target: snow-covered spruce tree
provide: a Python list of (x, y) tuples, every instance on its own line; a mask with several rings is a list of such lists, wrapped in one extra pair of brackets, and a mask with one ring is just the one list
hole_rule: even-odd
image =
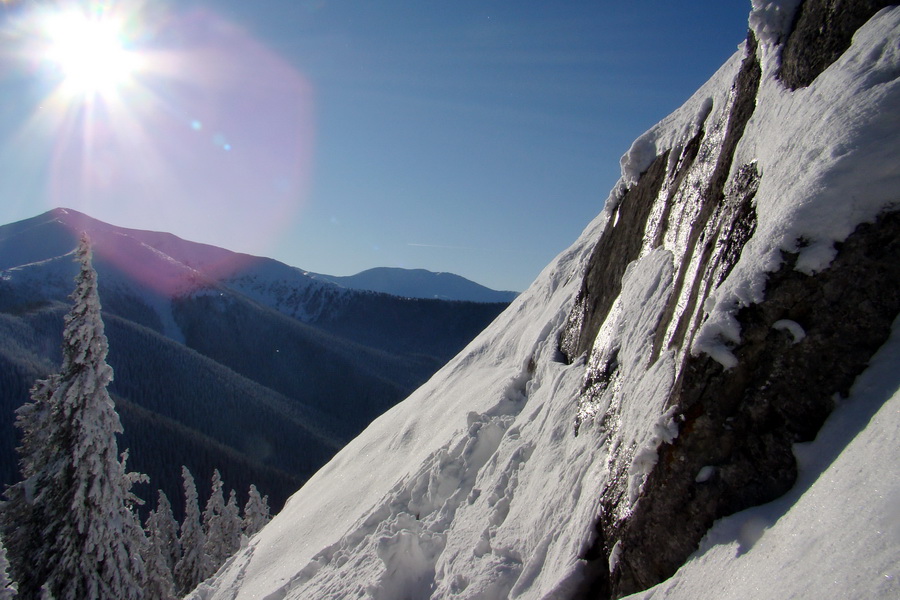
[(251, 537), (265, 526), (271, 518), (268, 503), (268, 496), (261, 496), (255, 485), (251, 484), (249, 490), (249, 498), (244, 508), (243, 527), (243, 532), (247, 537)]
[(11, 600), (16, 597), (16, 587), (10, 579), (9, 576), (9, 565), (5, 548), (1, 540), (0, 542), (0, 600)]
[(175, 566), (181, 558), (181, 547), (178, 537), (178, 524), (174, 517), (170, 501), (163, 491), (159, 489), (157, 507), (149, 516), (145, 527), (148, 538), (156, 537), (160, 546), (163, 555), (170, 570), (174, 573)]
[(92, 267), (90, 241), (84, 234), (74, 255), (80, 268), (63, 332), (63, 361), (60, 373), (35, 384), (32, 406), (19, 411), (18, 425), (23, 429), (23, 444), (20, 450), (23, 481), (9, 488), (3, 519), (4, 531), (17, 526), (13, 519), (17, 512), (26, 518), (25, 529), (35, 536), (29, 540), (18, 538), (10, 555), (22, 599), (33, 600), (47, 593), (59, 600), (143, 600), (144, 571), (140, 553), (144, 533), (131, 507), (131, 484), (137, 479), (128, 473), (117, 449), (116, 435), (123, 429), (107, 389), (113, 373), (106, 361), (108, 346), (100, 311), (96, 273)]
[(173, 576), (158, 545), (147, 539), (142, 550), (142, 558), (144, 562), (146, 574), (145, 593), (146, 597), (155, 600), (175, 600), (175, 588)]
[(185, 514), (179, 539), (182, 551), (182, 557), (176, 565), (174, 575), (177, 590), (179, 594), (185, 594), (192, 590), (201, 582), (211, 575), (210, 562), (205, 550), (205, 536), (202, 525), (197, 491), (194, 479), (187, 467), (183, 465), (182, 470), (185, 493)]
[(223, 524), (222, 529), (222, 544), (226, 560), (240, 549), (242, 532), (242, 521), (238, 505), (236, 492), (233, 488), (230, 492), (229, 499), (225, 506), (222, 517)]
[(210, 561), (210, 575), (216, 571), (223, 564), (230, 554), (225, 547), (225, 521), (224, 517), (225, 505), (222, 480), (219, 472), (216, 468), (213, 473), (211, 484), (212, 489), (203, 514), (203, 526), (206, 537), (205, 551)]
[[(43, 586), (45, 574), (41, 557), (44, 525), (43, 507), (34, 505), (34, 493), (40, 479), (46, 476), (46, 469), (54, 454), (52, 447), (47, 443), (50, 418), (50, 399), (59, 382), (60, 375), (56, 374), (36, 382), (31, 390), (31, 402), (27, 402), (17, 409), (16, 427), (21, 431), (21, 445), (17, 450), (20, 456), (20, 470), (24, 480), (8, 488), (4, 493), (8, 501), (0, 503), (0, 525), (9, 557), (11, 574), (23, 592)], [(20, 597), (27, 597), (25, 592)]]
[(218, 469), (214, 469), (211, 481), (211, 493), (204, 510), (203, 515), (203, 525), (205, 533), (209, 536), (211, 523), (215, 517), (222, 514), (225, 504), (222, 479)]
[(147, 596), (155, 600), (170, 600), (174, 598), (175, 588), (173, 571), (175, 564), (175, 555), (178, 547), (177, 530), (177, 525), (172, 514), (171, 506), (165, 494), (160, 490), (157, 508), (149, 514), (146, 524), (146, 543), (143, 549), (143, 554), (147, 575)]

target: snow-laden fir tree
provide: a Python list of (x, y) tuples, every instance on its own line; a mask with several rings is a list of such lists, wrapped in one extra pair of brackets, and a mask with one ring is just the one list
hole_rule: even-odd
[(146, 574), (145, 593), (147, 598), (151, 598), (155, 600), (175, 600), (175, 585), (171, 570), (166, 563), (165, 559), (160, 550), (159, 546), (149, 539), (145, 542), (142, 552), (142, 558), (144, 562)]
[(201, 517), (196, 486), (194, 479), (187, 467), (183, 465), (182, 470), (185, 494), (185, 515), (181, 527), (179, 540), (182, 551), (182, 557), (176, 565), (174, 575), (177, 590), (180, 594), (184, 594), (192, 590), (201, 582), (211, 575), (210, 561), (205, 551), (205, 536), (201, 522)]
[(203, 513), (203, 525), (206, 536), (205, 552), (209, 558), (211, 574), (217, 570), (233, 552), (228, 549), (226, 539), (228, 524), (226, 523), (225, 512), (226, 503), (224, 498), (223, 485), (219, 471), (214, 469), (211, 484), (211, 493)]
[(211, 492), (207, 502), (202, 516), (204, 530), (208, 537), (210, 530), (210, 525), (215, 517), (222, 514), (225, 504), (222, 479), (218, 469), (214, 469), (211, 481)]
[(146, 535), (147, 541), (143, 550), (143, 554), (147, 575), (147, 596), (156, 600), (170, 600), (174, 598), (175, 590), (173, 570), (177, 560), (176, 555), (178, 551), (177, 526), (172, 513), (171, 506), (166, 495), (160, 489), (157, 508), (149, 514), (146, 524)]
[(27, 402), (16, 410), (17, 417), (15, 425), (21, 432), (21, 446), (17, 448), (23, 481), (5, 490), (6, 502), (0, 504), (0, 524), (10, 559), (10, 570), (25, 598), (30, 591), (40, 588), (44, 584), (45, 570), (37, 559), (43, 547), (44, 527), (43, 507), (34, 505), (34, 495), (37, 482), (46, 475), (45, 471), (56, 453), (47, 441), (49, 432), (50, 412), (50, 399), (59, 382), (59, 375), (55, 374), (36, 382), (31, 389), (31, 402)]
[(16, 590), (15, 586), (9, 577), (9, 563), (7, 559), (6, 550), (1, 540), (0, 543), (0, 600), (11, 600), (16, 597)]
[(128, 474), (117, 449), (116, 435), (123, 430), (107, 387), (114, 373), (106, 361), (108, 346), (100, 311), (96, 271), (92, 268), (90, 242), (84, 234), (74, 255), (80, 267), (72, 299), (73, 307), (65, 318), (63, 337), (63, 361), (60, 373), (36, 384), (32, 393), (32, 406), (19, 411), (18, 425), (23, 429), (23, 443), (20, 452), (23, 481), (9, 488), (2, 521), (4, 534), (17, 527), (16, 517), (21, 515), (27, 540), (20, 535), (10, 547), (10, 557), (21, 598), (32, 600), (48, 593), (58, 600), (143, 600), (144, 572), (140, 554), (144, 534), (131, 507), (131, 485), (136, 479)]
[(249, 490), (249, 498), (244, 508), (243, 529), (243, 533), (248, 537), (252, 536), (263, 528), (268, 523), (271, 518), (268, 503), (268, 496), (261, 496), (255, 485), (251, 484)]
[(232, 489), (222, 515), (222, 544), (226, 560), (240, 549), (242, 533), (242, 520), (240, 514), (240, 510), (238, 505), (236, 491)]
[(159, 489), (157, 507), (149, 516), (145, 527), (149, 539), (151, 536), (151, 531), (158, 541), (163, 555), (170, 570), (174, 573), (175, 566), (182, 556), (181, 547), (178, 537), (178, 524), (174, 517), (170, 501), (163, 491)]

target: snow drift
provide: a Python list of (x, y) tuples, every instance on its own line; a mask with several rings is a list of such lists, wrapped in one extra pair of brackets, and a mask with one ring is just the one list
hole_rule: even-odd
[(781, 54), (798, 31), (827, 31), (834, 2), (754, 2), (749, 40), (686, 104), (638, 139), (622, 160), (622, 178), (599, 216), (488, 329), (408, 399), (379, 418), (296, 493), (278, 516), (191, 598), (199, 599), (415, 598), (520, 599), (605, 598), (634, 594), (643, 598), (888, 597), (900, 593), (897, 454), (900, 437), (898, 361), (900, 289), (900, 10), (862, 2), (849, 9), (860, 28), (821, 39), (830, 57), (803, 71), (808, 82), (788, 85), (780, 70), (794, 60)]

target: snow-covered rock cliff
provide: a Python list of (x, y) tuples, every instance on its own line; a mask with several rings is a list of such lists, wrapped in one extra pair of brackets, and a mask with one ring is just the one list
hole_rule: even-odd
[[(192, 594), (196, 600), (398, 599), (609, 598), (634, 594), (642, 598), (895, 597), (900, 591), (900, 470), (894, 457), (900, 450), (900, 323), (900, 24), (900, 9), (871, 2), (808, 1), (753, 2), (750, 36), (737, 52), (686, 104), (638, 139), (622, 160), (622, 177), (597, 219), (493, 324), (425, 385), (373, 423), (291, 498), (283, 511), (212, 579)], [(835, 18), (854, 27), (832, 27)]]

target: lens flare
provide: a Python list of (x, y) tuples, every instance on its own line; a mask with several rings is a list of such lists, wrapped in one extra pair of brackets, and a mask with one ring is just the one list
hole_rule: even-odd
[(116, 225), (169, 232), (181, 237), (242, 252), (265, 255), (294, 224), (306, 202), (310, 187), (314, 130), (313, 87), (294, 66), (237, 25), (206, 9), (181, 10), (158, 0), (106, 0), (100, 2), (61, 1), (29, 5), (16, 22), (0, 30), (0, 85), (17, 66), (16, 81), (30, 80), (30, 90), (38, 90), (30, 109), (24, 109), (20, 124), (0, 150), (0, 197), (29, 197), (50, 207), (69, 207)]

